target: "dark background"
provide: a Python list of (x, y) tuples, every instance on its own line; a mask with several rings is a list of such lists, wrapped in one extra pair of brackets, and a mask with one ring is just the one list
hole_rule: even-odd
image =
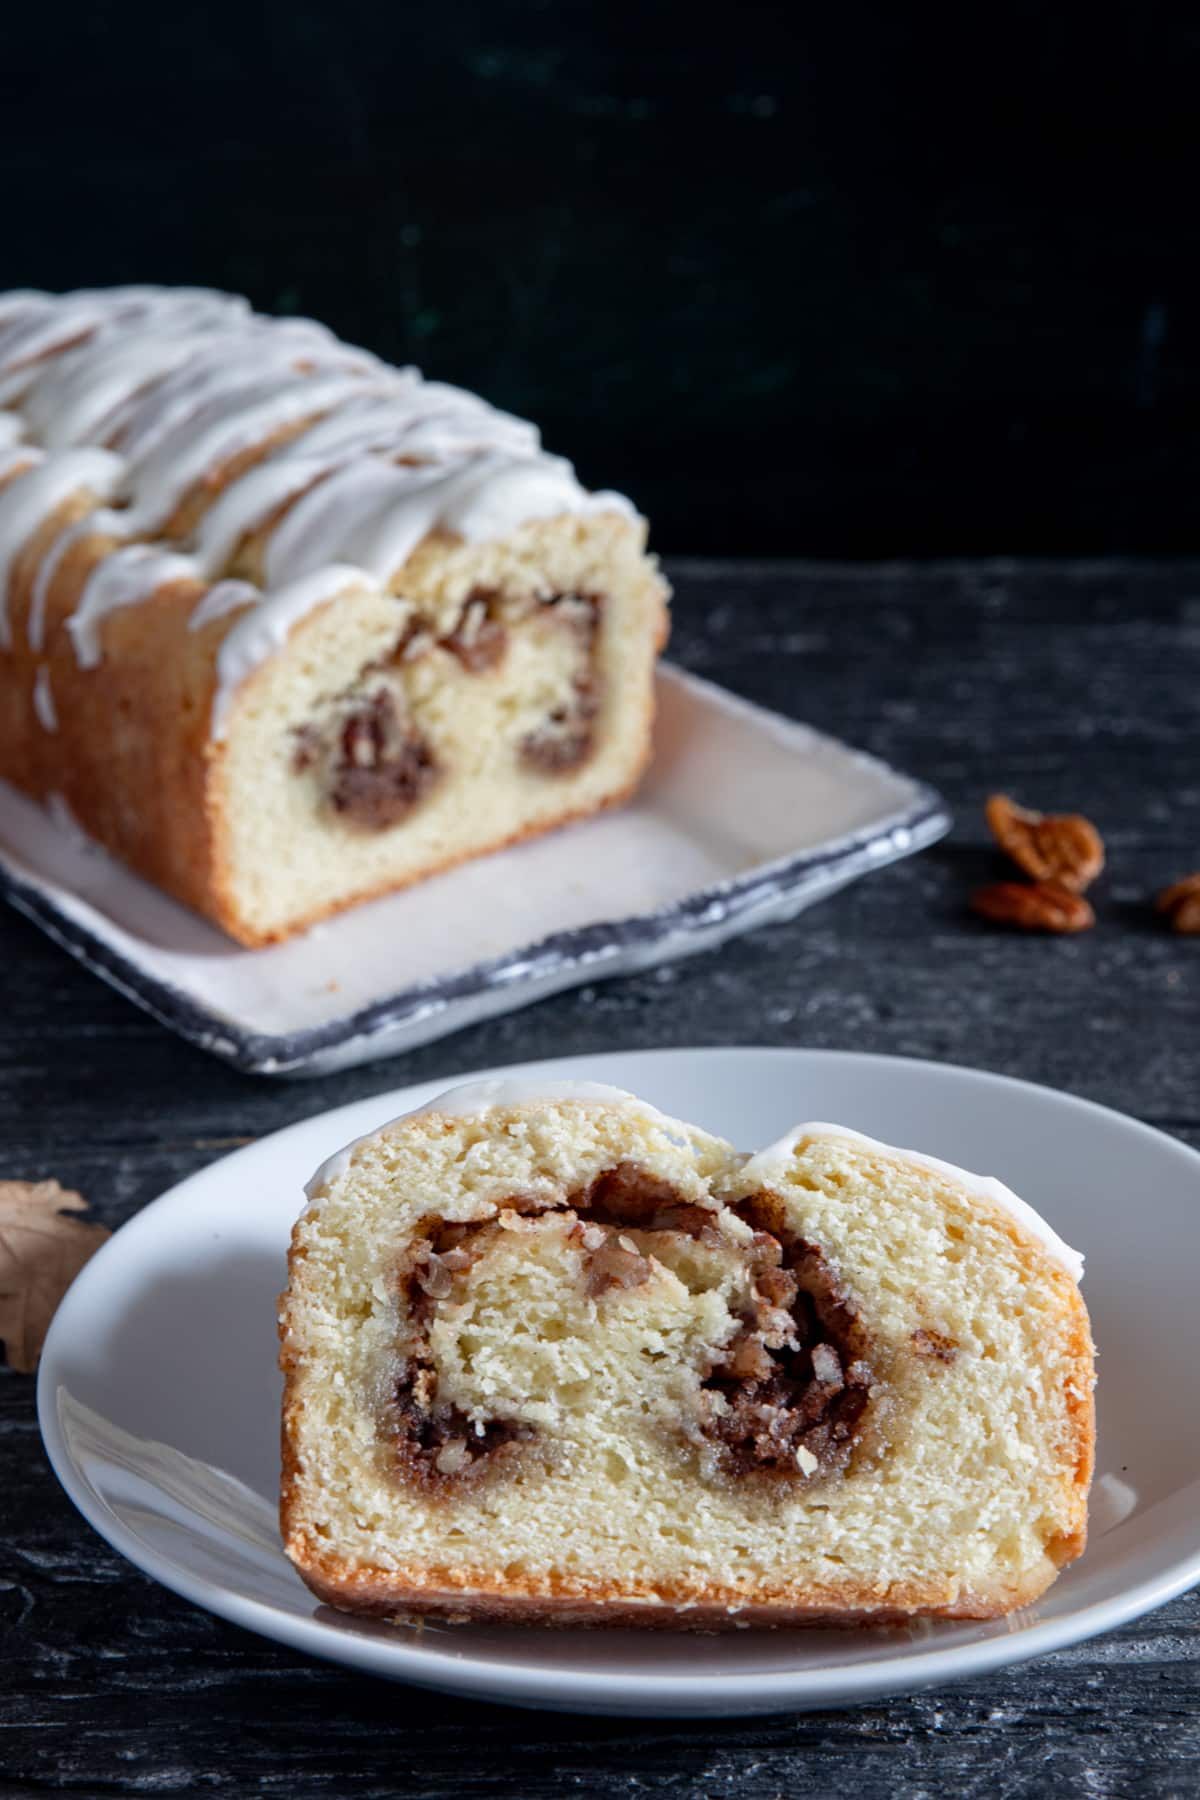
[(550, 0), (428, 0), (421, 6), (347, 0), (278, 0), (234, 5), (150, 4), (7, 8), (0, 71), (4, 285), (76, 286), (145, 278), (235, 287), (266, 309), (312, 313), (350, 338), (535, 417), (591, 484), (624, 486), (652, 516), (658, 548), (688, 554), (858, 556), (1191, 551), (1200, 474), (1200, 278), (1196, 250), (1200, 14), (1186, 6), (917, 9), (877, 5), (550, 4)]

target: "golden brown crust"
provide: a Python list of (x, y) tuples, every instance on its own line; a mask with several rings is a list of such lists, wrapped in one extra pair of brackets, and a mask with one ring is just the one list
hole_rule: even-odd
[(1074, 1523), (1071, 1530), (1050, 1541), (1045, 1552), (1059, 1570), (1083, 1554), (1087, 1544), (1088, 1522), (1088, 1499), (1094, 1469), (1096, 1434), (1094, 1387), (1095, 1350), (1087, 1309), (1078, 1288), (1064, 1277), (1071, 1316), (1069, 1354), (1073, 1367), (1073, 1377), (1068, 1394), (1067, 1409), (1074, 1436), (1073, 1454), (1068, 1459), (1074, 1465), (1064, 1479)]
[(1043, 1576), (994, 1590), (952, 1594), (916, 1584), (894, 1583), (875, 1593), (850, 1584), (749, 1600), (735, 1590), (659, 1590), (652, 1594), (631, 1594), (600, 1582), (540, 1591), (498, 1578), (493, 1571), (437, 1568), (391, 1571), (353, 1566), (315, 1550), (298, 1522), (300, 1473), (294, 1449), (288, 1398), (284, 1399), (280, 1524), (286, 1553), (306, 1584), (322, 1601), (340, 1610), (386, 1618), (406, 1614), (458, 1621), (523, 1623), (554, 1626), (655, 1626), (669, 1629), (710, 1631), (745, 1627), (850, 1626), (911, 1623), (914, 1617), (991, 1620), (1035, 1601), (1051, 1584), (1057, 1571), (1083, 1552), (1086, 1541), (1086, 1519), (1073, 1538), (1056, 1540), (1047, 1548), (1048, 1566)]
[(918, 1617), (989, 1620), (1035, 1601), (1054, 1579), (1054, 1569), (1019, 1586), (956, 1595), (915, 1584), (894, 1583), (874, 1593), (851, 1584), (750, 1600), (735, 1590), (663, 1590), (639, 1595), (598, 1583), (567, 1589), (539, 1591), (496, 1580), (494, 1575), (436, 1568), (393, 1572), (353, 1567), (314, 1553), (301, 1534), (290, 1535), (284, 1527), (285, 1551), (307, 1585), (323, 1602), (340, 1610), (386, 1619), (408, 1615), (458, 1622), (533, 1624), (558, 1627), (629, 1626), (701, 1631), (820, 1626), (903, 1625)]
[[(214, 681), (212, 633), (188, 632), (188, 619), (204, 588), (191, 581), (160, 588), (149, 602), (111, 613), (102, 626), (105, 660), (100, 670), (80, 669), (66, 626), (91, 569), (115, 540), (98, 534), (79, 540), (65, 557), (47, 595), (44, 648), (39, 655), (28, 649), (26, 629), (38, 559), (30, 552), (18, 559), (9, 589), (9, 618), (13, 625), (14, 649), (0, 661), (0, 774), (41, 801), (58, 794), (85, 832), (147, 879), (203, 912), (208, 894), (213, 847), (210, 823), (208, 722)], [(50, 732), (39, 719), (32, 699), (39, 665), (48, 669), (58, 725)], [(56, 528), (86, 509), (75, 501), (55, 516)]]

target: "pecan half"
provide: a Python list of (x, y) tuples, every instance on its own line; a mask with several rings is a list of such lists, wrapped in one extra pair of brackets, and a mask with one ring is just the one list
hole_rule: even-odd
[(991, 921), (1024, 929), (1061, 933), (1075, 933), (1089, 928), (1095, 923), (1095, 915), (1089, 903), (1081, 896), (1051, 882), (1001, 882), (980, 889), (971, 898), (972, 909)]
[(1156, 910), (1165, 916), (1174, 931), (1185, 934), (1200, 934), (1200, 871), (1187, 876), (1167, 887), (1158, 897), (1155, 904)]
[(339, 757), (328, 794), (332, 808), (352, 825), (365, 830), (381, 830), (391, 827), (411, 813), (438, 779), (441, 771), (429, 743), (398, 705), (393, 693), (384, 688), (349, 714), (342, 726)]
[(1075, 893), (1082, 893), (1100, 873), (1105, 863), (1103, 842), (1095, 827), (1082, 815), (1045, 815), (1019, 806), (1005, 795), (993, 794), (985, 804), (987, 822), (1000, 847), (1036, 882), (1049, 882)]
[(503, 659), (508, 646), (508, 633), (495, 614), (498, 604), (497, 596), (477, 587), (466, 598), (459, 618), (452, 632), (441, 640), (443, 647), (454, 654), (464, 669), (473, 674), (481, 674), (496, 668)]

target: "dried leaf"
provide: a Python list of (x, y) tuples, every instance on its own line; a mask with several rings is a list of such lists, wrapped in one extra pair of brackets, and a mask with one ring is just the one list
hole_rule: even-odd
[(0, 1181), (0, 1335), (10, 1367), (26, 1374), (34, 1371), (52, 1317), (72, 1280), (110, 1234), (102, 1225), (69, 1216), (87, 1209), (87, 1204), (79, 1194), (62, 1189), (55, 1180), (38, 1182)]

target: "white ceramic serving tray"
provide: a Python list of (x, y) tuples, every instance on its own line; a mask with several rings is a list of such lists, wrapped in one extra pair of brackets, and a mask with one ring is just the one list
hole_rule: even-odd
[(784, 920), (860, 875), (930, 844), (948, 829), (949, 818), (936, 792), (835, 740), (669, 666), (660, 669), (655, 760), (633, 804), (455, 870), (395, 895), (350, 911), (281, 946), (249, 951), (120, 866), (79, 834), (0, 782), (0, 892), (87, 966), (190, 1041), (250, 1072), (295, 1075), (320, 1073), (397, 1052), (576, 984), (686, 956), (770, 921)]

